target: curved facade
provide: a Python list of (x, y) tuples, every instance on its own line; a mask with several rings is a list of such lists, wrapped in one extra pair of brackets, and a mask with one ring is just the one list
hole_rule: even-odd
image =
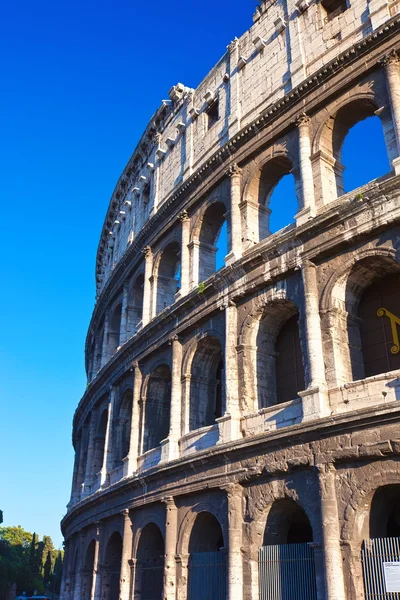
[[(400, 4), (381, 0), (345, 2), (276, 0), (258, 6), (251, 29), (230, 43), (225, 54), (195, 91), (177, 83), (150, 122), (117, 185), (109, 205), (98, 249), (96, 268), (97, 299), (86, 341), (87, 388), (76, 410), (73, 426), (75, 458), (71, 498), (61, 526), (67, 542), (61, 600), (172, 600), (285, 598), (355, 600), (364, 595), (362, 552), (368, 552), (374, 538), (384, 540), (400, 535), (399, 407), (400, 389), (400, 257), (400, 67), (396, 52), (400, 47)], [(368, 118), (375, 118), (389, 162), (387, 174), (346, 193), (343, 176), (342, 148), (351, 127)], [(293, 222), (273, 233), (273, 198), (276, 185), (290, 173), (298, 208)], [(217, 248), (224, 227), (227, 231), (227, 255), (220, 269)], [(281, 590), (277, 596), (268, 595), (276, 584)]]

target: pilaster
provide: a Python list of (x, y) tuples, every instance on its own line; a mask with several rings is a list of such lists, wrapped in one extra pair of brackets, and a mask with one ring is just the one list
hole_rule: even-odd
[(178, 517), (178, 511), (174, 500), (171, 496), (164, 499), (166, 510), (166, 523), (165, 546), (164, 580), (164, 591), (163, 600), (176, 600), (177, 589), (176, 580), (176, 561), (175, 556), (177, 543), (178, 527), (177, 521)]
[(185, 296), (189, 292), (190, 286), (190, 255), (189, 251), (190, 231), (190, 220), (186, 211), (184, 211), (179, 215), (179, 219), (181, 223), (181, 279), (180, 296)]
[(301, 225), (316, 215), (312, 167), (310, 159), (311, 153), (311, 148), (309, 128), (310, 118), (304, 114), (297, 119), (297, 124), (299, 140), (299, 156), (302, 194), (303, 204), (302, 208), (296, 216), (296, 224)]
[(124, 524), (123, 533), (123, 540), (122, 555), (120, 577), (120, 600), (130, 600), (130, 562), (132, 551), (132, 541), (133, 537), (131, 516), (128, 509), (123, 511)]
[(231, 241), (231, 248), (224, 262), (228, 265), (239, 259), (242, 255), (242, 238), (241, 215), (240, 205), (241, 183), (241, 170), (236, 163), (228, 169), (226, 173), (230, 180), (230, 219)]
[(119, 339), (120, 339), (119, 345), (121, 346), (127, 341), (128, 337), (127, 333), (128, 333), (127, 329), (128, 321), (128, 312), (129, 308), (128, 303), (129, 281), (125, 281), (123, 285), (122, 300), (121, 312), (120, 333)]
[(220, 441), (223, 442), (241, 438), (240, 425), (240, 413), (238, 383), (238, 367), (236, 347), (237, 343), (237, 308), (233, 301), (228, 301), (225, 310), (225, 384), (226, 408), (224, 417), (218, 421), (220, 430)]
[(145, 260), (144, 285), (143, 296), (143, 307), (142, 318), (143, 326), (147, 325), (151, 318), (151, 280), (153, 264), (153, 255), (150, 246), (146, 246), (143, 251), (143, 253)]
[(103, 462), (100, 475), (100, 485), (106, 484), (107, 479), (107, 475), (109, 471), (112, 467), (111, 466), (113, 451), (112, 421), (113, 417), (113, 411), (115, 396), (116, 392), (114, 388), (111, 388), (109, 396), (108, 411), (108, 415), (106, 431), (104, 446), (104, 451)]
[(226, 488), (228, 504), (228, 534), (229, 538), (228, 553), (228, 596), (229, 600), (243, 600), (243, 569), (242, 546), (242, 528), (243, 522), (242, 487), (238, 484), (231, 484)]
[(396, 53), (393, 51), (386, 56), (382, 61), (386, 74), (391, 110), (394, 129), (397, 147), (397, 158), (393, 160), (393, 164), (396, 175), (400, 174), (400, 102), (399, 59)]
[(181, 399), (182, 395), (181, 388), (181, 376), (182, 354), (182, 345), (177, 335), (171, 339), (172, 351), (172, 362), (171, 385), (171, 399), (170, 426), (168, 440), (168, 461), (179, 457), (179, 447), (178, 443), (181, 435)]
[(138, 363), (137, 362), (133, 364), (134, 373), (133, 394), (132, 403), (131, 424), (130, 439), (129, 452), (124, 464), (124, 476), (128, 476), (137, 470), (137, 464), (139, 447), (139, 410), (140, 398), (142, 383), (142, 373)]

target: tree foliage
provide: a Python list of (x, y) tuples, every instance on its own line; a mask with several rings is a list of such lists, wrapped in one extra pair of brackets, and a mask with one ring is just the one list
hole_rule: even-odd
[(48, 590), (59, 594), (61, 580), (63, 556), (63, 551), (56, 550), (50, 537), (45, 535), (40, 542), (36, 533), (31, 534), (19, 526), (13, 527), (0, 527), (0, 600), (8, 600), (10, 591), (16, 588), (16, 593), (20, 594), (25, 591), (28, 595), (32, 595), (36, 589), (39, 594)]

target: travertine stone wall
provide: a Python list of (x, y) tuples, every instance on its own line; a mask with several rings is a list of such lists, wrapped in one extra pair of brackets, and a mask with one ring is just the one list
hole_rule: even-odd
[[(74, 416), (73, 441), (76, 453), (70, 503), (62, 524), (67, 549), (61, 600), (138, 600), (143, 597), (145, 562), (152, 561), (154, 582), (165, 600), (187, 600), (192, 555), (207, 539), (226, 566), (226, 597), (232, 600), (256, 600), (259, 596), (258, 552), (262, 545), (286, 543), (292, 523), (307, 523), (314, 555), (317, 600), (355, 600), (364, 596), (360, 551), (364, 539), (386, 535), (386, 518), (400, 498), (399, 435), (400, 369), (388, 370), (366, 378), (359, 307), (363, 293), (381, 277), (400, 273), (399, 72), (400, 26), (396, 3), (356, 1), (329, 15), (322, 2), (261, 2), (250, 30), (230, 43), (223, 57), (195, 91), (177, 83), (154, 115), (118, 183), (107, 213), (97, 256), (97, 299), (86, 342), (88, 385)], [(370, 115), (380, 118), (390, 172), (344, 194), (342, 146), (350, 127)], [(282, 401), (278, 390), (278, 341), (289, 319), (297, 319), (296, 389), (291, 399)], [(270, 200), (274, 187), (288, 172), (294, 175), (297, 209), (294, 221), (276, 233), (270, 234)], [(228, 224), (228, 251), (223, 268), (215, 272), (215, 249), (221, 224)], [(210, 119), (218, 102), (218, 120)], [(175, 294), (175, 278), (181, 282)]]

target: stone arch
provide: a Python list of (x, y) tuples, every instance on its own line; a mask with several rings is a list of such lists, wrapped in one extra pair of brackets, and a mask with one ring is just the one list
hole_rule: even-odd
[(155, 315), (174, 303), (176, 294), (180, 288), (180, 260), (181, 250), (180, 243), (176, 240), (171, 240), (161, 248), (155, 259), (153, 271), (154, 281), (156, 286), (155, 303)]
[(230, 239), (230, 226), (227, 217), (229, 213), (229, 206), (223, 196), (215, 196), (207, 200), (201, 207), (197, 213), (192, 225), (191, 232), (191, 241), (190, 245), (191, 255), (191, 270), (195, 284), (204, 281), (213, 275), (217, 269), (216, 258), (218, 237), (225, 222), (228, 226), (227, 237), (227, 243), (228, 253), (231, 246)]
[(119, 531), (114, 531), (109, 537), (105, 546), (104, 559), (102, 569), (102, 597), (105, 600), (118, 600), (120, 592), (120, 577), (122, 558), (122, 552), (123, 544), (122, 537)]
[(297, 306), (296, 302), (285, 292), (287, 288), (283, 287), (279, 290), (272, 290), (260, 297), (255, 308), (247, 317), (242, 325), (239, 337), (238, 354), (240, 379), (243, 383), (241, 394), (243, 412), (249, 412), (290, 400), (294, 400), (299, 392), (305, 389), (306, 356), (304, 351), (305, 343), (301, 338), (304, 318), (302, 307)]
[(263, 545), (299, 543), (313, 542), (313, 533), (310, 521), (305, 511), (295, 500), (288, 498), (275, 500), (269, 509), (264, 532)]
[[(298, 159), (286, 146), (271, 147), (256, 160), (249, 171), (243, 190), (243, 201), (246, 205), (256, 207), (248, 216), (246, 220), (251, 221), (251, 226), (254, 230), (250, 236), (256, 242), (263, 240), (271, 234), (270, 218), (271, 214), (271, 200), (275, 189), (284, 176), (291, 174), (294, 178), (294, 187), (293, 191), (297, 205), (295, 212), (301, 209), (301, 183), (297, 166)], [(285, 215), (285, 225), (290, 224), (295, 214)], [(246, 223), (249, 228), (250, 223)]]
[(84, 555), (83, 567), (82, 572), (82, 581), (81, 596), (82, 600), (88, 600), (91, 598), (91, 594), (93, 581), (95, 554), (96, 541), (92, 538), (87, 545)]
[(191, 362), (190, 381), (189, 414), (189, 430), (195, 430), (215, 423), (215, 419), (222, 416), (224, 409), (224, 360), (221, 345), (218, 338), (206, 335), (199, 340)]
[(108, 344), (109, 356), (112, 356), (120, 346), (121, 334), (122, 305), (122, 301), (118, 301), (115, 305), (110, 311), (109, 334), (109, 342)]
[(184, 555), (189, 553), (190, 538), (197, 516), (202, 513), (207, 513), (213, 516), (220, 526), (222, 532), (223, 540), (227, 542), (228, 540), (228, 532), (226, 520), (219, 512), (226, 509), (226, 504), (215, 506), (212, 501), (201, 501), (188, 509), (183, 516), (178, 531), (177, 554)]
[(160, 445), (161, 441), (167, 437), (169, 432), (170, 418), (171, 388), (171, 368), (164, 362), (152, 370), (152, 372), (146, 377), (144, 399), (142, 408), (143, 412), (143, 416), (142, 420), (143, 424), (142, 451), (145, 452)]
[(118, 403), (118, 409), (117, 414), (114, 415), (115, 444), (114, 455), (114, 461), (116, 466), (121, 464), (123, 460), (129, 453), (132, 416), (133, 391), (131, 387), (128, 387), (120, 392), (120, 400)]
[(207, 336), (214, 337), (218, 340), (222, 348), (224, 341), (224, 337), (218, 329), (212, 328), (208, 328), (194, 335), (187, 345), (184, 354), (182, 362), (182, 375), (189, 375), (191, 370), (191, 366), (196, 349), (200, 341)]
[(144, 529), (149, 523), (154, 523), (162, 533), (163, 537), (165, 537), (165, 516), (162, 510), (158, 511), (160, 512), (155, 511), (151, 512), (147, 512), (147, 514), (141, 517), (142, 518), (133, 516), (134, 520), (133, 527), (134, 535), (132, 545), (132, 555), (136, 556), (141, 533)]
[(133, 277), (129, 288), (128, 299), (127, 329), (128, 334), (127, 337), (134, 335), (138, 330), (142, 321), (143, 309), (144, 279), (144, 271), (141, 271)]
[(321, 299), (321, 310), (329, 315), (330, 323), (328, 337), (329, 347), (328, 351), (332, 357), (332, 366), (333, 374), (329, 375), (330, 380), (334, 378), (337, 385), (342, 385), (348, 382), (363, 379), (365, 375), (364, 360), (363, 356), (360, 323), (358, 312), (359, 304), (364, 292), (378, 280), (391, 273), (400, 273), (400, 265), (395, 248), (371, 248), (357, 253), (346, 263), (342, 269), (332, 275), (326, 286)]
[(320, 186), (325, 204), (344, 194), (343, 172), (344, 168), (341, 158), (341, 153), (344, 141), (350, 129), (359, 122), (371, 116), (379, 116), (382, 125), (388, 157), (390, 153), (390, 148), (393, 143), (394, 135), (391, 113), (388, 109), (380, 110), (388, 101), (373, 91), (353, 92), (350, 96), (335, 105), (334, 113), (330, 113), (326, 110), (327, 115), (316, 131), (312, 144), (313, 153), (312, 158), (316, 187)]
[(135, 589), (138, 593), (139, 597), (144, 599), (151, 598), (161, 598), (163, 586), (165, 551), (164, 539), (160, 527), (153, 521), (148, 521), (138, 535), (136, 550)]

